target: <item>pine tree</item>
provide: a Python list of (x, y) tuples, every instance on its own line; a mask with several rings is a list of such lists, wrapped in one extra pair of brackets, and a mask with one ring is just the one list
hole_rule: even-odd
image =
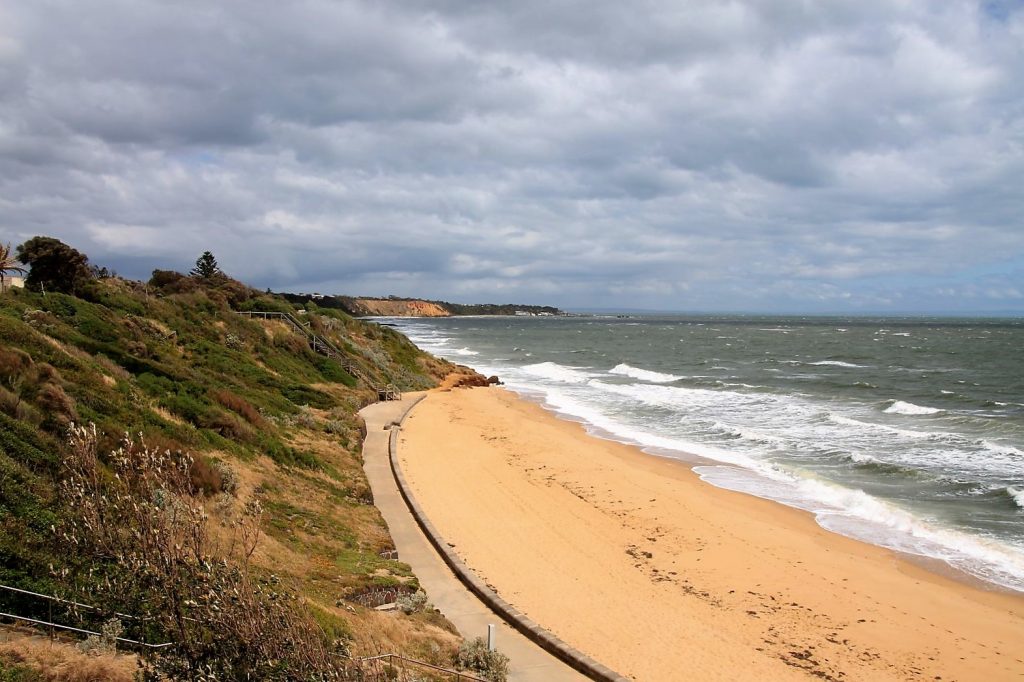
[(213, 254), (209, 251), (205, 251), (197, 260), (194, 267), (190, 272), (191, 276), (204, 279), (211, 279), (215, 277), (223, 275)]

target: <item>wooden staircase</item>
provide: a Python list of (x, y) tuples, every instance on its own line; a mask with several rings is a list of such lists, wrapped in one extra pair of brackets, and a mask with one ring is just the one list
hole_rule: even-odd
[[(295, 331), (305, 337), (311, 349), (316, 352), (338, 362), (346, 372), (366, 385), (370, 384), (366, 376), (354, 362), (326, 338), (315, 333), (310, 327), (309, 323), (301, 321), (289, 313), (270, 311), (234, 311), (239, 315), (253, 319), (275, 320), (283, 322), (291, 327)], [(401, 393), (392, 383), (387, 385), (374, 387), (378, 396), (378, 400), (401, 400)]]

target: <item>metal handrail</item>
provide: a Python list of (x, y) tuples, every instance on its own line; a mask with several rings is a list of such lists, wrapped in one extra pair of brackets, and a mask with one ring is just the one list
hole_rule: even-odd
[[(455, 675), (457, 680), (466, 680), (470, 682), (488, 682), (483, 679), (457, 670), (446, 668), (394, 653), (387, 653), (374, 656), (354, 658), (360, 663), (367, 663), (375, 661), (396, 659), (404, 663), (423, 667), (450, 675)], [(20, 621), (83, 634), (103, 637), (102, 633), (76, 627), (4, 612), (0, 612), (0, 618), (7, 618)], [(11, 586), (0, 584), (0, 589), (62, 603), (90, 610), (101, 610), (96, 606)], [(116, 641), (152, 649), (161, 649), (173, 646), (175, 642), (153, 644), (122, 637), (114, 637)], [(117, 617), (136, 620), (149, 620), (135, 615), (113, 612)]]
[(308, 327), (308, 323), (302, 323), (289, 313), (273, 311), (234, 311), (238, 314), (251, 317), (260, 317), (264, 319), (279, 318), (289, 323), (293, 328), (306, 336), (309, 340), (313, 350), (329, 357), (338, 359), (345, 370), (351, 374), (356, 374), (357, 367), (354, 363), (346, 358), (343, 353), (326, 338), (311, 331)]
[[(63, 604), (67, 604), (78, 608), (95, 611), (102, 611), (98, 606), (78, 602), (43, 593), (39, 593), (7, 585), (0, 584), (0, 589)], [(0, 612), (0, 616), (40, 625), (92, 635), (103, 636), (99, 633), (75, 627), (8, 613)], [(126, 638), (116, 637), (115, 640), (150, 648), (164, 648), (175, 643), (150, 644)], [(144, 622), (152, 619), (152, 617), (142, 617), (113, 611), (113, 615), (119, 618)], [(52, 606), (49, 612), (49, 617), (53, 618)]]
[(356, 658), (359, 663), (364, 663), (381, 660), (389, 659), (397, 659), (403, 662), (427, 668), (431, 670), (451, 675), (455, 675), (457, 680), (467, 680), (470, 682), (488, 682), (487, 680), (456, 670), (446, 668), (403, 656), (403, 655), (391, 653), (374, 656)]
[[(41, 593), (34, 592), (11, 586), (0, 584), (0, 589), (32, 596), (56, 602), (67, 604), (84, 609), (101, 611), (102, 609), (96, 606)], [(154, 620), (154, 616), (139, 616), (117, 612), (113, 612), (114, 615), (120, 618), (142, 621)], [(192, 622), (198, 622), (196, 619), (186, 616), (182, 619)]]
[[(38, 593), (6, 585), (0, 584), (0, 589), (32, 596), (48, 600), (62, 603), (89, 610), (100, 610), (97, 606), (81, 603), (47, 594)], [(130, 614), (125, 614), (117, 612), (112, 614), (120, 618), (124, 618), (136, 620), (148, 620), (149, 618), (135, 616)]]
[[(52, 628), (56, 628), (94, 636), (103, 637), (101, 633), (71, 626), (60, 624), (50, 622), (12, 614), (0, 612), (0, 618), (7, 618), (39, 625), (43, 625)], [(162, 649), (174, 645), (174, 642), (170, 642), (157, 644), (150, 644), (143, 642), (126, 638), (118, 637), (114, 637), (115, 641), (123, 642), (134, 645), (154, 649)]]

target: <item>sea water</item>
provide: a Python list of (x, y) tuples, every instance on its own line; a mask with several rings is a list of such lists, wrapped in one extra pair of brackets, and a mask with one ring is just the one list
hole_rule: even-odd
[(702, 479), (714, 485), (768, 498), (812, 512), (821, 527), (901, 551), (938, 559), (996, 585), (1024, 592), (1024, 320), (969, 319), (667, 316), (587, 317), (491, 317), (388, 320), (424, 350), (499, 377), (511, 388), (565, 417), (583, 422), (591, 432), (691, 463)]

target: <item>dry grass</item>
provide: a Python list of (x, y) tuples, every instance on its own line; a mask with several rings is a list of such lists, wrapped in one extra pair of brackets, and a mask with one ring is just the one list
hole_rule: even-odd
[(113, 386), (116, 380), (130, 381), (133, 376), (119, 365), (118, 365), (102, 354), (97, 354), (94, 359), (104, 371), (103, 380)]
[(253, 318), (263, 326), (268, 339), (273, 341), (276, 336), (287, 335), (295, 335), (294, 329), (286, 323), (277, 320), (269, 319), (263, 319)]
[(422, 660), (444, 666), (449, 666), (462, 638), (436, 625), (418, 620), (400, 617), (394, 612), (381, 612), (370, 610), (355, 618), (350, 618), (350, 624), (356, 639), (353, 654), (359, 656), (369, 656), (394, 652), (405, 652)]
[(41, 332), (34, 330), (42, 340), (68, 356), (80, 360), (87, 361), (92, 359), (92, 355), (74, 346), (67, 345), (61, 341)]
[(133, 654), (91, 655), (80, 652), (74, 644), (62, 641), (50, 641), (34, 636), (8, 631), (3, 634), (7, 641), (0, 642), (0, 659), (8, 663), (27, 667), (36, 671), (41, 679), (50, 682), (132, 682), (138, 667), (137, 657)]
[(249, 423), (258, 428), (264, 427), (264, 420), (256, 408), (253, 407), (247, 400), (227, 389), (218, 389), (211, 392), (211, 395), (215, 401), (244, 418)]
[(154, 401), (149, 404), (149, 409), (166, 421), (183, 426), (188, 425), (186, 421), (159, 405)]

